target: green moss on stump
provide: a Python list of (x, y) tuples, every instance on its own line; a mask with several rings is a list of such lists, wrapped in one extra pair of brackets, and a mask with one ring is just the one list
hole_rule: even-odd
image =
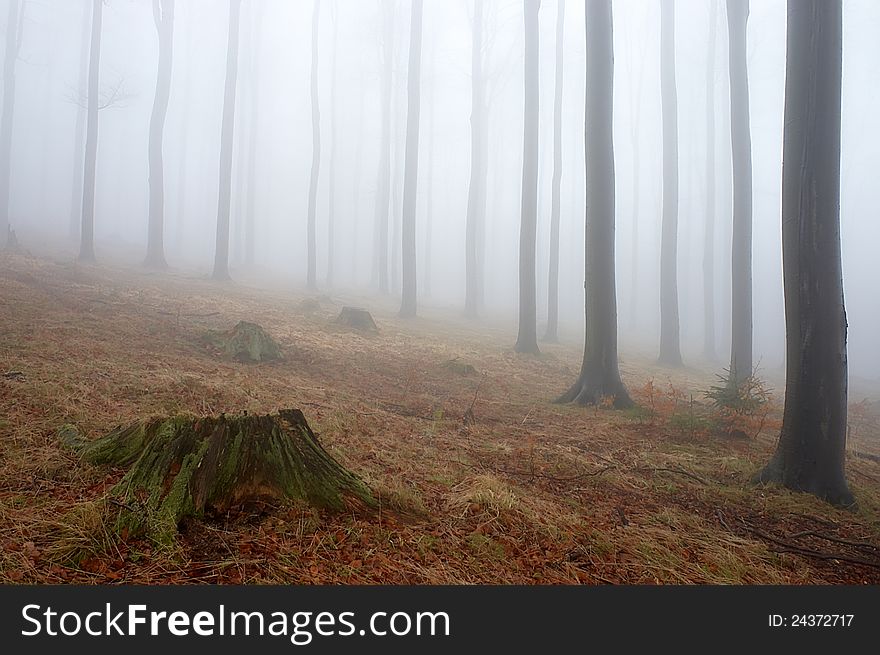
[(62, 428), (61, 439), (79, 452), (82, 459), (92, 464), (130, 467), (128, 472), (110, 492), (113, 506), (120, 509), (114, 527), (131, 535), (147, 534), (162, 542), (173, 542), (179, 524), (186, 518), (222, 513), (254, 503), (276, 503), (280, 501), (302, 501), (319, 508), (341, 510), (352, 506), (375, 507), (376, 502), (366, 484), (338, 463), (321, 445), (300, 410), (290, 409), (273, 415), (195, 418), (181, 416), (140, 422), (115, 429), (104, 437), (90, 442), (71, 438), (69, 425)]
[(212, 330), (203, 335), (203, 341), (224, 355), (239, 361), (248, 362), (259, 362), (283, 359), (280, 346), (257, 324), (244, 321), (240, 321), (233, 329), (225, 331)]

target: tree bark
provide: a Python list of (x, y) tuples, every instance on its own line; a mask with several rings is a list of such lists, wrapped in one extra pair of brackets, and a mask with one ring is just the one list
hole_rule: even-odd
[(615, 268), (615, 173), (612, 131), (613, 117), (613, 28), (611, 0), (586, 0), (586, 111), (585, 128), (586, 150), (586, 185), (585, 272), (586, 286), (585, 315), (586, 323), (584, 356), (580, 376), (570, 390), (560, 398), (560, 402), (575, 402), (582, 405), (611, 403), (617, 409), (633, 405), (619, 375), (617, 344), (617, 314)]
[(326, 282), (328, 287), (332, 288), (334, 283), (335, 267), (335, 251), (336, 193), (336, 167), (338, 122), (337, 101), (338, 17), (335, 3), (331, 8), (332, 20), (332, 39), (331, 50), (333, 54), (331, 69), (331, 86), (330, 101), (331, 123), (329, 167), (329, 189), (327, 227), (327, 269)]
[(221, 138), (219, 195), (215, 257), (213, 276), (216, 280), (229, 280), (229, 249), (232, 177), (236, 100), (236, 94), (238, 75), (239, 29), (242, 0), (230, 0), (227, 45), (226, 75)]
[(87, 99), (87, 93), (89, 62), (89, 37), (91, 26), (91, 14), (88, 2), (83, 2), (80, 45), (79, 74), (77, 86), (77, 114), (74, 132), (73, 171), (70, 208), (69, 229), (70, 238), (75, 241), (80, 237), (83, 184), (84, 156), (86, 120), (86, 110), (82, 103)]
[(144, 264), (149, 267), (163, 269), (167, 267), (164, 250), (165, 193), (163, 151), (164, 129), (170, 95), (173, 57), (173, 43), (175, 0), (153, 0), (153, 15), (159, 43), (157, 81), (150, 125), (149, 146), (149, 219), (147, 252)]
[(317, 289), (317, 268), (316, 213), (318, 181), (320, 166), (321, 145), (320, 128), (320, 115), (318, 90), (318, 47), (320, 0), (314, 0), (313, 5), (311, 41), (311, 62), (310, 85), (312, 137), (312, 153), (308, 204), (307, 227), (307, 287), (312, 290)]
[(246, 266), (253, 266), (255, 262), (256, 212), (256, 176), (260, 119), (260, 86), (259, 82), (260, 70), (260, 60), (262, 40), (261, 35), (265, 5), (264, 3), (256, 3), (252, 8), (253, 13), (251, 30), (253, 49), (249, 74), (249, 97), (250, 103), (248, 139), (247, 174), (245, 213), (244, 258)]
[(483, 160), (486, 154), (482, 146), (483, 141), (485, 110), (485, 82), (483, 78), (483, 56), (482, 52), (483, 16), (484, 4), (483, 0), (474, 0), (474, 10), (471, 51), (471, 90), (472, 96), (471, 119), (471, 164), (466, 221), (466, 242), (465, 247), (466, 278), (465, 317), (476, 318), (480, 311), (482, 283), (478, 247), (480, 226), (484, 219), (486, 196)]
[(515, 352), (538, 354), (536, 319), (536, 256), (538, 157), (539, 66), (538, 45), (539, 34), (538, 19), (540, 0), (523, 0), (524, 8), (525, 47), (524, 70), (524, 137), (519, 262), (519, 330)]
[(421, 53), (423, 0), (412, 0), (407, 92), (408, 99), (407, 108), (404, 184), (403, 195), (401, 236), (402, 272), (402, 299), (399, 313), (401, 317), (415, 317), (417, 310), (417, 286), (416, 211), (419, 145)]
[(845, 478), (847, 406), (847, 326), (843, 292), (839, 219), (842, 37), (842, 10), (840, 0), (788, 0), (782, 206), (782, 233), (786, 336), (786, 384), (783, 423), (776, 453), (766, 468), (755, 477), (761, 482), (777, 482), (791, 489), (808, 492), (837, 505), (851, 505), (854, 501)]
[(746, 41), (747, 25), (749, 9), (748, 0), (727, 0), (730, 58), (731, 137), (733, 172), (732, 282), (730, 384), (738, 385), (753, 374), (752, 350), (752, 176)]
[(382, 6), (383, 30), (382, 50), (383, 56), (383, 64), (381, 78), (381, 135), (376, 200), (374, 218), (374, 241), (373, 280), (380, 293), (389, 292), (388, 266), (388, 249), (391, 173), (391, 105), (392, 95), (394, 16), (391, 4), (383, 1)]
[(705, 165), (706, 187), (706, 207), (704, 229), (703, 262), (704, 337), (703, 356), (710, 361), (716, 360), (714, 285), (715, 204), (716, 200), (715, 179), (715, 68), (716, 61), (717, 19), (718, 0), (710, 0), (710, 19), (706, 66), (706, 156)]
[(9, 212), (11, 171), (11, 153), (15, 96), (15, 71), (21, 40), (19, 13), (21, 7), (18, 0), (9, 0), (3, 73), (4, 79), (2, 113), (0, 117), (0, 244), (5, 245), (11, 224)]
[(661, 332), (658, 362), (671, 366), (681, 366), (680, 335), (677, 277), (678, 201), (678, 146), (677, 99), (675, 73), (674, 30), (675, 11), (674, 0), (661, 0), (660, 72), (661, 82), (663, 173), (663, 203), (662, 208), (660, 294)]
[(558, 303), (560, 220), (560, 201), (562, 170), (562, 112), (564, 16), (565, 0), (558, 0), (556, 31), (554, 119), (554, 154), (553, 175), (551, 185), (551, 211), (548, 289), (548, 320), (544, 340), (553, 343), (558, 342)]
[(95, 262), (94, 234), (97, 150), (98, 144), (99, 80), (102, 23), (103, 19), (103, 0), (93, 0), (89, 56), (89, 71), (87, 105), (85, 156), (83, 178), (83, 184), (79, 260), (85, 262)]

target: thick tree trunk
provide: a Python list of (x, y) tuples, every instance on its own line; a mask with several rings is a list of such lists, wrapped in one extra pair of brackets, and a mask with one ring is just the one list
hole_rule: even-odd
[(320, 0), (313, 0), (312, 27), (310, 89), (311, 105), (312, 151), (308, 204), (307, 227), (307, 287), (313, 290), (317, 288), (317, 254), (316, 231), (316, 215), (318, 180), (320, 167), (321, 146), (318, 77), (318, 40), (319, 28)]
[(413, 0), (412, 5), (407, 91), (408, 98), (407, 113), (404, 180), (401, 235), (402, 273), (402, 300), (399, 315), (403, 317), (415, 317), (417, 310), (417, 267), (416, 212), (419, 144), (421, 51), (423, 0)]
[(230, 0), (227, 48), (226, 74), (221, 139), (219, 196), (215, 258), (213, 276), (216, 280), (229, 280), (229, 249), (233, 152), (238, 71), (239, 31), (241, 7), (242, 0)]
[(5, 245), (11, 222), (9, 214), (11, 170), (11, 150), (13, 131), (13, 121), (15, 98), (15, 68), (21, 41), (19, 13), (20, 9), (19, 0), (9, 0), (7, 18), (6, 41), (5, 48), (3, 74), (4, 79), (2, 113), (0, 117), (0, 243)]
[(706, 187), (706, 204), (702, 268), (703, 272), (704, 330), (703, 356), (713, 362), (716, 358), (714, 288), (715, 198), (715, 76), (718, 0), (710, 0), (710, 18), (706, 68), (706, 158), (705, 165)]
[(173, 55), (173, 44), (175, 0), (154, 0), (153, 5), (154, 20), (158, 36), (159, 46), (157, 81), (150, 125), (149, 146), (149, 211), (148, 242), (145, 266), (163, 269), (167, 267), (164, 250), (165, 193), (163, 151), (164, 129), (170, 95)]
[(385, 293), (389, 292), (388, 267), (388, 247), (391, 177), (391, 106), (392, 94), (394, 17), (391, 3), (382, 3), (383, 35), (382, 49), (383, 55), (383, 64), (381, 78), (381, 135), (375, 211), (374, 216), (374, 239), (373, 282), (380, 292)]
[(633, 404), (619, 376), (617, 344), (617, 314), (615, 268), (615, 175), (612, 131), (613, 115), (613, 36), (611, 0), (586, 0), (586, 119), (585, 123), (586, 145), (586, 218), (585, 259), (586, 298), (585, 305), (586, 330), (584, 356), (580, 375), (577, 381), (559, 401), (601, 405), (607, 401), (620, 409)]
[(93, 0), (89, 58), (89, 74), (87, 100), (86, 136), (81, 219), (79, 260), (85, 262), (95, 262), (94, 233), (97, 153), (98, 141), (99, 79), (102, 20), (103, 22), (103, 0)]
[(746, 41), (747, 24), (749, 9), (748, 0), (727, 0), (730, 56), (731, 139), (732, 147), (733, 179), (732, 277), (730, 384), (737, 385), (751, 376), (753, 371), (752, 352), (752, 176)]
[(524, 138), (519, 261), (519, 329), (515, 352), (538, 353), (536, 319), (536, 256), (538, 157), (539, 68), (538, 43), (539, 38), (538, 19), (540, 0), (523, 0), (525, 37), (524, 82), (525, 101), (524, 112)]
[(661, 328), (659, 362), (671, 366), (681, 366), (680, 337), (677, 274), (678, 208), (678, 146), (677, 99), (675, 73), (674, 0), (661, 0), (661, 35), (660, 56), (663, 158), (663, 193), (661, 245), (660, 298)]
[(89, 69), (89, 37), (91, 26), (91, 14), (89, 2), (83, 3), (79, 63), (79, 74), (77, 86), (77, 113), (74, 132), (74, 141), (70, 211), (69, 222), (69, 232), (71, 240), (76, 241), (80, 236), (83, 184), (84, 156), (86, 120), (86, 107), (81, 105), (86, 101)]
[(299, 410), (292, 409), (265, 416), (250, 415), (195, 418), (181, 416), (140, 422), (118, 428), (102, 438), (87, 442), (70, 425), (61, 430), (61, 442), (78, 451), (83, 460), (95, 465), (129, 467), (128, 472), (110, 492), (117, 514), (114, 528), (131, 536), (147, 535), (163, 543), (173, 543), (180, 524), (187, 519), (227, 513), (231, 510), (256, 504), (266, 505), (289, 501), (302, 501), (323, 509), (342, 510), (351, 507), (374, 508), (377, 504), (366, 484), (336, 461), (322, 446)]
[(564, 16), (565, 0), (558, 0), (556, 32), (554, 118), (554, 157), (551, 197), (550, 248), (548, 286), (548, 320), (544, 340), (553, 343), (558, 342), (558, 284), (559, 280), (560, 202), (562, 171), (562, 105)]
[(783, 424), (775, 456), (757, 478), (761, 482), (778, 482), (791, 489), (809, 492), (840, 506), (854, 502), (845, 480), (845, 457), (847, 410), (847, 327), (842, 284), (839, 219), (842, 33), (842, 10), (840, 0), (788, 0), (782, 207), (782, 232), (786, 333), (786, 382)]
[(483, 158), (486, 154), (482, 146), (485, 129), (485, 86), (482, 69), (483, 57), (482, 50), (483, 16), (484, 4), (483, 0), (475, 0), (472, 34), (471, 53), (471, 91), (472, 95), (471, 118), (471, 163), (466, 222), (466, 235), (465, 252), (466, 276), (465, 317), (476, 318), (480, 311), (482, 281), (480, 268), (481, 264), (478, 248), (478, 236), (485, 212), (485, 179), (482, 175), (483, 168)]

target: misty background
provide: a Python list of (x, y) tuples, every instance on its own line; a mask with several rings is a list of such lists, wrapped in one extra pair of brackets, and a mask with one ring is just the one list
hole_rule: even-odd
[[(309, 97), (312, 0), (244, 0), (242, 8), (230, 249), (232, 276), (243, 269), (243, 209), (248, 192), (255, 195), (256, 274), (299, 287), (305, 286), (307, 202), (312, 145)], [(364, 293), (370, 289), (374, 209), (381, 126), (382, 2), (371, 0), (321, 0), (319, 55), (322, 155), (318, 192), (318, 282), (326, 290), (329, 155), (335, 135), (336, 209), (334, 290)], [(10, 219), (24, 247), (36, 253), (51, 246), (74, 254), (78, 236), (71, 225), (75, 128), (81, 97), (78, 87), (81, 54), (91, 14), (90, 0), (26, 0), (23, 9), (12, 146)], [(614, 121), (617, 203), (617, 290), (622, 351), (656, 355), (659, 330), (659, 265), (661, 178), (659, 55), (659, 2), (628, 0), (613, 3), (615, 70)], [(465, 286), (465, 228), (470, 160), (470, 78), (472, 1), (426, 0), (424, 7), (417, 229), (420, 304), (461, 314)], [(175, 19), (173, 76), (165, 136), (165, 251), (170, 266), (208, 276), (213, 259), (229, 4), (228, 0), (178, 0)], [(104, 10), (100, 87), (112, 105), (100, 111), (95, 227), (97, 260), (140, 262), (146, 243), (148, 211), (148, 132), (156, 79), (157, 39), (150, 0), (109, 0)], [(869, 125), (880, 112), (876, 75), (880, 54), (880, 2), (848, 0), (844, 4), (841, 236), (849, 333), (849, 365), (853, 379), (880, 380), (880, 296), (876, 287), (880, 137)], [(782, 374), (784, 339), (780, 222), (786, 0), (753, 1), (747, 29), (753, 171), (754, 345), (759, 372)], [(516, 326), (523, 127), (523, 9), (521, 0), (488, 0), (484, 15), (489, 143), (486, 225), (484, 243), (486, 317)], [(705, 78), (711, 3), (706, 0), (677, 0), (675, 37), (679, 128), (679, 286), (682, 349), (686, 363), (700, 362), (703, 342), (703, 250), (705, 203)], [(564, 20), (563, 156), (559, 306), (562, 337), (577, 342), (583, 335), (584, 179), (584, 6), (569, 0)], [(716, 136), (715, 324), (719, 363), (729, 353), (731, 174), (726, 20), (722, 1), (718, 5), (715, 88)], [(546, 320), (551, 185), (556, 1), (543, 0), (540, 11), (540, 97), (538, 273), (538, 334)], [(392, 270), (398, 269), (410, 4), (404, 0), (394, 4), (392, 132)], [(249, 190), (245, 170), (249, 153), (255, 153), (256, 176)], [(634, 194), (640, 198), (637, 237), (634, 241)], [(399, 293), (400, 274), (394, 274), (394, 293)], [(4, 35), (7, 2), (1, 3)], [(634, 191), (635, 165), (641, 182)]]

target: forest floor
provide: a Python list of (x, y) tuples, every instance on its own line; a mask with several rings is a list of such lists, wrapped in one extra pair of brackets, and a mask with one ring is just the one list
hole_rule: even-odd
[[(397, 320), (389, 302), (369, 305), (381, 329), (374, 337), (343, 330), (331, 322), (342, 306), (338, 299), (315, 295), (317, 306), (299, 305), (306, 296), (168, 274), (86, 266), (0, 253), (0, 583), (517, 583), (880, 583), (880, 404), (864, 402), (852, 406), (847, 474), (858, 503), (854, 509), (837, 509), (808, 495), (748, 484), (751, 476), (771, 455), (779, 425), (778, 399), (742, 426), (755, 434), (745, 439), (715, 437), (713, 411), (702, 393), (715, 381), (711, 371), (665, 369), (623, 353), (622, 375), (640, 408), (626, 412), (552, 404), (578, 374), (580, 345), (543, 345), (540, 357), (512, 353), (513, 334), (461, 320)], [(301, 408), (327, 450), (371, 485), (383, 504), (379, 512), (333, 514), (300, 507), (281, 507), (258, 515), (242, 514), (182, 525), (178, 548), (109, 537), (101, 516), (82, 511), (120, 479), (122, 472), (89, 467), (58, 446), (57, 429), (69, 421), (96, 437), (127, 421), (168, 414), (270, 413), (282, 408)], [(258, 322), (284, 347), (284, 361), (251, 366), (217, 358), (199, 339), (207, 329), (231, 327), (241, 319)], [(72, 546), (90, 554), (75, 564), (57, 556)]]

